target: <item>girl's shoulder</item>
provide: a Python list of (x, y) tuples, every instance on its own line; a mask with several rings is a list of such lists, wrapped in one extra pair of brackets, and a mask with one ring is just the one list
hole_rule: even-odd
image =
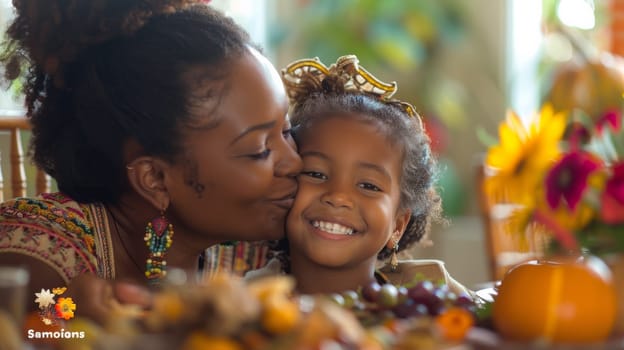
[(283, 264), (278, 258), (273, 258), (268, 261), (266, 265), (262, 267), (248, 271), (244, 275), (244, 279), (249, 281), (269, 276), (282, 275), (286, 274), (283, 268)]
[(93, 222), (88, 205), (79, 203), (61, 193), (45, 193), (35, 198), (16, 198), (0, 204), (0, 252), (22, 253), (40, 259), (52, 266), (64, 279), (69, 280), (78, 273), (88, 271), (93, 272), (96, 264), (95, 253), (95, 239)]
[(400, 260), (397, 267), (394, 271), (388, 263), (377, 271), (381, 275), (390, 283), (397, 285), (403, 285), (412, 283), (416, 280), (428, 280), (437, 283), (443, 283), (448, 285), (450, 290), (457, 294), (463, 294), (461, 293), (471, 294), (470, 290), (454, 279), (447, 270), (445, 264), (442, 260), (432, 259), (411, 259), (407, 260)]
[(386, 277), (389, 282), (394, 284), (401, 285), (410, 283), (416, 278), (429, 280), (434, 282), (439, 281), (445, 281), (448, 274), (444, 262), (440, 260), (432, 259), (411, 259), (407, 260), (400, 260), (397, 268), (393, 270), (389, 263), (378, 270), (381, 274)]

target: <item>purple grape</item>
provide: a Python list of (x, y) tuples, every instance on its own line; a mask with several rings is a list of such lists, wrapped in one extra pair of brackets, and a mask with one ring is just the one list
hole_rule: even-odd
[(402, 304), (409, 300), (408, 294), (408, 290), (406, 287), (402, 286), (401, 286), (399, 287), (398, 288), (398, 304)]
[(400, 318), (407, 318), (428, 315), (428, 310), (426, 306), (422, 304), (418, 304), (411, 300), (407, 299), (406, 303), (400, 304), (393, 308), (393, 311), (396, 316)]
[(426, 280), (418, 283), (413, 287), (411, 288), (421, 288), (430, 291), (432, 291), (434, 288), (435, 287), (431, 281)]
[(449, 292), (450, 292), (450, 290), (448, 284), (442, 284), (433, 289), (436, 289), (440, 291), (445, 294)]
[(377, 282), (371, 282), (371, 283), (367, 285), (362, 288), (362, 295), (365, 300), (371, 302), (376, 302), (379, 298), (381, 287)]
[(429, 299), (425, 304), (427, 307), (430, 315), (434, 316), (439, 315), (444, 307), (444, 300), (445, 294), (444, 290), (437, 289), (434, 290)]
[(445, 299), (446, 300), (444, 300), (447, 305), (455, 305), (457, 299), (457, 295), (453, 292), (449, 291), (446, 294)]
[(455, 306), (462, 307), (469, 307), (474, 306), (474, 302), (470, 296), (466, 293), (462, 293), (457, 296), (457, 298), (455, 302)]
[(418, 285), (414, 287), (413, 287), (408, 290), (408, 295), (409, 299), (410, 299), (416, 303), (424, 304), (429, 300), (432, 295), (432, 290)]

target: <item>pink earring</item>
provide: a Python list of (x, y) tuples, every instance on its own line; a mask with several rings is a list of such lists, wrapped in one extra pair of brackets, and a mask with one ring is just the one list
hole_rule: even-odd
[(169, 223), (164, 214), (164, 210), (162, 210), (160, 215), (152, 219), (146, 226), (144, 240), (149, 250), (149, 254), (146, 263), (146, 270), (145, 274), (151, 284), (155, 284), (162, 278), (166, 276), (166, 259), (165, 261), (166, 252), (171, 246), (172, 242), (172, 238), (174, 234), (173, 225)]

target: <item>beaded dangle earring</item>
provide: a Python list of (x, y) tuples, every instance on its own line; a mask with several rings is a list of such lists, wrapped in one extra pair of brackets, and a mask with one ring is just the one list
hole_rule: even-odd
[(149, 250), (148, 260), (146, 260), (146, 270), (145, 274), (151, 284), (155, 284), (159, 282), (160, 279), (166, 276), (166, 266), (167, 264), (165, 258), (166, 252), (171, 245), (174, 233), (172, 224), (168, 222), (164, 215), (164, 210), (162, 210), (160, 215), (152, 219), (146, 226), (144, 240)]
[(399, 240), (400, 239), (394, 238), (394, 244), (392, 249), (393, 249), (390, 260), (390, 263), (391, 271), (395, 272), (398, 268), (399, 262), (397, 254), (399, 245), (398, 246)]

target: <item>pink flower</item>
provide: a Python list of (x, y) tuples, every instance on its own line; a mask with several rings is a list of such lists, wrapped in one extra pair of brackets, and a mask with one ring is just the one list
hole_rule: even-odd
[(568, 127), (566, 132), (567, 136), (566, 137), (569, 142), (571, 150), (577, 150), (579, 149), (590, 140), (591, 136), (587, 128), (583, 124), (576, 122), (578, 123), (571, 123)]
[(556, 209), (559, 205), (562, 199), (564, 199), (569, 209), (574, 211), (581, 200), (582, 196), (588, 185), (587, 180), (590, 174), (600, 168), (601, 162), (586, 152), (574, 151), (563, 156), (559, 161), (548, 173), (546, 177), (546, 197), (548, 205), (552, 209)]
[(601, 217), (604, 222), (611, 224), (615, 224), (624, 222), (624, 161), (613, 165), (613, 172), (607, 181), (604, 192), (601, 197)]
[(610, 110), (603, 115), (596, 123), (596, 129), (599, 135), (601, 134), (605, 126), (610, 126), (614, 132), (615, 131), (619, 130), (621, 126), (621, 118), (622, 120), (621, 114), (619, 110)]

